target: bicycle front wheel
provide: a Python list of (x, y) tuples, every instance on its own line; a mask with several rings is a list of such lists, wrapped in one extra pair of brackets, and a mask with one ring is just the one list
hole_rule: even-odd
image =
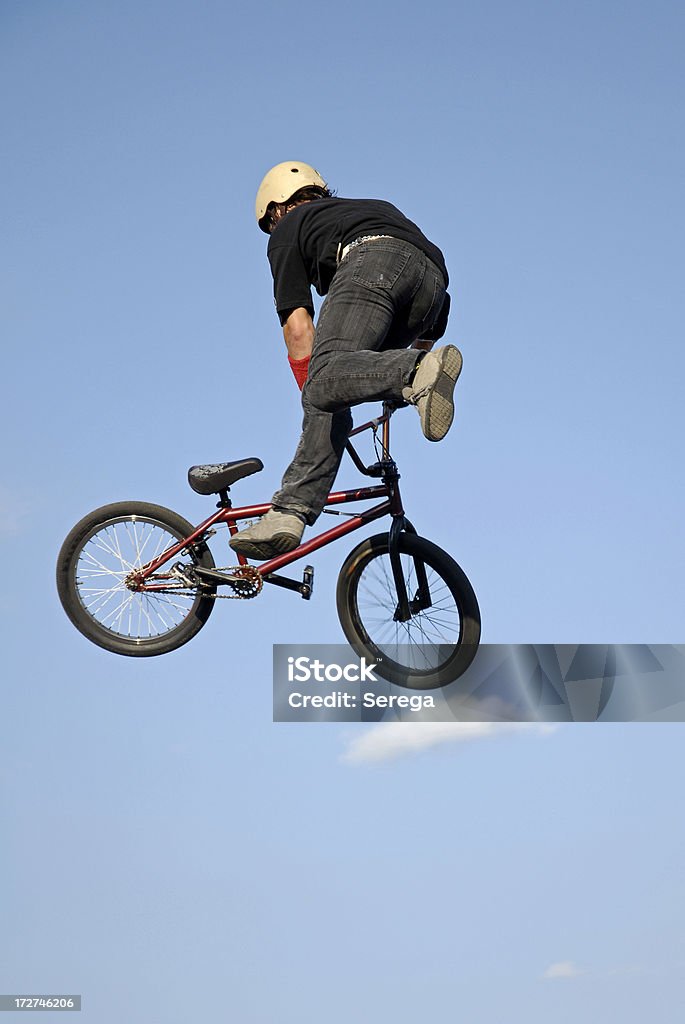
[(389, 534), (385, 533), (367, 539), (352, 551), (340, 571), (337, 588), (337, 604), (340, 621), (348, 641), (356, 653), (377, 663), (377, 673), (392, 682), (408, 688), (426, 690), (446, 685), (463, 674), (475, 657), (480, 638), (480, 613), (475, 593), (463, 570), (447, 553), (431, 542), (413, 534), (401, 533), (398, 544), (400, 563), (411, 612), (408, 621), (399, 621), (397, 592), (389, 553)]
[(183, 549), (145, 582), (149, 589), (132, 589), (128, 581), (136, 570), (150, 563), (193, 532), (192, 525), (174, 512), (161, 506), (140, 502), (123, 502), (103, 506), (83, 518), (71, 531), (62, 545), (57, 564), (57, 584), (60, 600), (67, 615), (81, 633), (98, 646), (117, 654), (142, 657), (167, 653), (186, 643), (203, 627), (213, 609), (215, 586), (194, 585), (191, 574), (186, 581), (168, 572), (173, 566), (214, 568), (214, 561), (208, 546), (201, 540)]

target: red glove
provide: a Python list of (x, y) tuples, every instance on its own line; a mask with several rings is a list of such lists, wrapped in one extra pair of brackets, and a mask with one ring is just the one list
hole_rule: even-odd
[(306, 381), (309, 367), (310, 357), (308, 356), (302, 359), (296, 360), (292, 359), (289, 355), (288, 359), (290, 366), (297, 382), (299, 388), (302, 389)]

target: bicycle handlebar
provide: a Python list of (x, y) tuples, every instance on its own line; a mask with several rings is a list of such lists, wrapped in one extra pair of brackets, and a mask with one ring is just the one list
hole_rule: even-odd
[(350, 431), (349, 438), (371, 428), (377, 428), (383, 424), (388, 422), (394, 412), (401, 408), (406, 407), (407, 403), (402, 400), (383, 400), (383, 413), (381, 416), (368, 421), (354, 428)]
[(389, 448), (390, 443), (389, 430), (389, 422), (391, 417), (396, 410), (408, 404), (402, 400), (384, 400), (383, 405), (383, 412), (381, 416), (366, 422), (351, 430), (346, 443), (346, 449), (356, 467), (362, 474), (373, 477), (381, 476), (383, 472), (381, 464), (377, 462), (369, 466), (365, 465), (348, 438), (373, 428), (374, 434), (381, 425), (382, 429), (381, 445), (386, 459), (391, 460)]

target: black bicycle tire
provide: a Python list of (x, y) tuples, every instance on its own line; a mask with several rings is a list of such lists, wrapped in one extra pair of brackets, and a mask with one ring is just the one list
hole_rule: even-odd
[[(134, 657), (150, 657), (168, 653), (181, 647), (196, 635), (206, 622), (214, 606), (216, 587), (212, 585), (189, 606), (189, 614), (175, 627), (164, 635), (146, 639), (136, 639), (115, 635), (89, 615), (79, 597), (75, 579), (78, 558), (86, 540), (100, 527), (132, 517), (153, 522), (182, 540), (194, 531), (194, 527), (180, 515), (165, 507), (151, 503), (136, 501), (123, 501), (102, 506), (82, 518), (73, 528), (64, 540), (58, 556), (56, 577), (58, 594), (63, 608), (72, 623), (81, 634), (98, 646), (116, 654)], [(204, 568), (214, 568), (215, 564), (210, 550), (204, 541), (195, 543), (189, 553), (193, 563)]]
[(362, 572), (372, 560), (389, 553), (389, 533), (379, 534), (363, 540), (350, 554), (339, 572), (336, 597), (339, 619), (348, 642), (359, 656), (364, 656), (377, 663), (377, 673), (395, 684), (411, 689), (426, 690), (444, 686), (463, 675), (475, 657), (480, 639), (481, 619), (476, 595), (465, 573), (454, 559), (434, 543), (414, 534), (403, 532), (399, 538), (399, 552), (423, 559), (442, 579), (450, 589), (460, 614), (460, 635), (453, 651), (444, 663), (429, 670), (418, 670), (404, 666), (387, 657), (372, 641), (361, 621), (357, 601), (357, 589)]

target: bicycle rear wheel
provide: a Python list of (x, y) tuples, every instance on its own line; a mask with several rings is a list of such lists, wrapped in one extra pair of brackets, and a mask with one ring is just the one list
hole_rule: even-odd
[(153, 504), (140, 502), (120, 502), (101, 507), (85, 517), (71, 530), (60, 550), (57, 566), (57, 589), (65, 612), (79, 631), (98, 646), (117, 654), (140, 657), (164, 654), (183, 645), (201, 629), (212, 611), (216, 586), (193, 586), (169, 574), (172, 565), (214, 567), (214, 560), (206, 544), (200, 541), (182, 550), (147, 580), (147, 584), (159, 589), (132, 590), (125, 582), (131, 573), (152, 561), (193, 532), (193, 526), (173, 511)]
[[(385, 533), (366, 539), (351, 552), (340, 571), (337, 588), (338, 613), (345, 636), (356, 653), (377, 663), (377, 673), (392, 682), (408, 688), (426, 690), (446, 685), (464, 673), (475, 657), (480, 638), (480, 614), (475, 593), (463, 570), (447, 553), (431, 542), (413, 534), (401, 533), (398, 542), (401, 568), (412, 612), (407, 622), (396, 619), (398, 600), (389, 554), (389, 534)], [(425, 567), (428, 595), (419, 600), (421, 566)]]

